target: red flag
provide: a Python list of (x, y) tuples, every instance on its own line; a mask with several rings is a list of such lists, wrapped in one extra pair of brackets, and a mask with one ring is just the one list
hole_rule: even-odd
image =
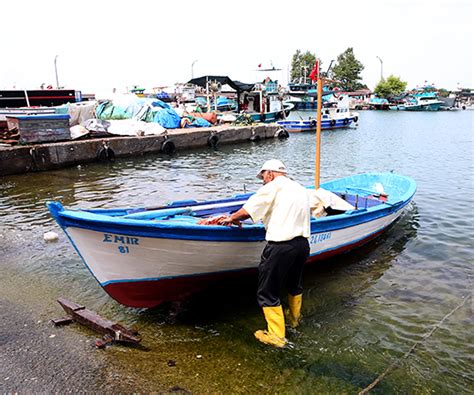
[(315, 65), (312, 71), (309, 76), (309, 77), (313, 82), (318, 80), (319, 78), (319, 60), (316, 60)]

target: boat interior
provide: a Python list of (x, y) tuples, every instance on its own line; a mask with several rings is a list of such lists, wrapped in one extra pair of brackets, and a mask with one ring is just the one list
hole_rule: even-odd
[[(176, 201), (165, 206), (154, 208), (145, 208), (125, 210), (90, 210), (90, 212), (132, 220), (149, 221), (167, 221), (171, 219), (174, 221), (184, 221), (195, 223), (202, 219), (225, 215), (229, 215), (235, 212), (241, 208), (251, 194), (247, 194), (228, 199), (205, 202), (200, 202), (193, 200)], [(378, 194), (359, 193), (344, 191), (335, 194), (353, 206), (357, 210), (366, 210), (372, 207), (383, 205), (387, 200), (386, 195)], [(336, 210), (328, 206), (325, 210), (325, 216), (331, 216), (345, 213), (346, 211)], [(253, 223), (249, 220), (243, 222), (247, 224)]]

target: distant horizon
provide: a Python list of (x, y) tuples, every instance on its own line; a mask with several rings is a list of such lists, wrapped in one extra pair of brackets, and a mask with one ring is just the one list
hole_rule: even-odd
[[(298, 49), (315, 53), (323, 62), (323, 70), (348, 48), (353, 47), (355, 56), (365, 67), (361, 74), (363, 83), (373, 90), (382, 77), (393, 75), (407, 82), (407, 90), (427, 83), (449, 90), (473, 87), (473, 24), (474, 6), (471, 0), (416, 0), (362, 1), (337, 0), (325, 7), (309, 0), (294, 0), (291, 10), (267, 1), (241, 0), (238, 6), (223, 5), (216, 0), (210, 0), (203, 4), (184, 0), (179, 3), (161, 3), (145, 0), (137, 1), (133, 6), (122, 0), (113, 2), (85, 0), (71, 9), (58, 0), (39, 2), (31, 0), (18, 0), (1, 5), (4, 15), (21, 17), (6, 17), (0, 26), (0, 35), (7, 38), (2, 44), (5, 61), (0, 63), (0, 89), (34, 89), (43, 84), (56, 87), (56, 69), (59, 85), (86, 93), (121, 91), (136, 85), (147, 89), (187, 82), (193, 77), (205, 75), (227, 75), (232, 79), (250, 83), (261, 81), (268, 76), (287, 86), (292, 56)], [(264, 72), (257, 70), (261, 69), (276, 68), (281, 70)]]

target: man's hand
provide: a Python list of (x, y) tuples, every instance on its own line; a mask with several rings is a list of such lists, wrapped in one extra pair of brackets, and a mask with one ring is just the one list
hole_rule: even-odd
[(229, 216), (223, 216), (220, 220), (219, 218), (218, 224), (221, 225), (227, 226), (236, 225), (240, 228), (242, 228), (241, 220), (245, 220), (251, 217), (243, 207), (236, 212)]
[(218, 220), (218, 225), (227, 226), (236, 225), (240, 228), (242, 228), (242, 225), (240, 220), (236, 219), (232, 219), (232, 216), (226, 216), (224, 217), (223, 217)]

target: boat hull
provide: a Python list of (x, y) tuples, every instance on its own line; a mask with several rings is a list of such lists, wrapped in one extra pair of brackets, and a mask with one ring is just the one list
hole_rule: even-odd
[(262, 113), (247, 113), (254, 122), (272, 123), (277, 121), (278, 119), (282, 119), (288, 117), (291, 112), (294, 108), (293, 104), (285, 104), (283, 109), (279, 111), (268, 112)]
[[(156, 306), (165, 301), (179, 300), (206, 287), (217, 280), (249, 273), (257, 269), (265, 241), (247, 243), (215, 242), (139, 237), (122, 234), (98, 232), (87, 229), (69, 227), (66, 231), (72, 243), (90, 271), (108, 294), (118, 302), (126, 306), (143, 308)], [(400, 213), (395, 214), (352, 227), (333, 231), (312, 233), (309, 240), (311, 249), (308, 263), (331, 257), (351, 250), (362, 245), (381, 234), (385, 229), (397, 219)]]
[(430, 104), (424, 104), (414, 105), (411, 106), (406, 104), (404, 109), (407, 111), (437, 111), (440, 109), (441, 103), (434, 103)]
[[(315, 120), (310, 121), (308, 120), (304, 120), (300, 121), (278, 121), (277, 124), (281, 126), (288, 132), (296, 133), (310, 131), (315, 131), (317, 124)], [(357, 120), (357, 116), (349, 116), (349, 117), (337, 119), (323, 119), (321, 123), (321, 129), (324, 130), (347, 128), (353, 125)]]
[[(115, 300), (121, 304), (131, 307), (148, 308), (156, 306), (166, 301), (174, 301), (183, 299), (220, 281), (230, 279), (234, 279), (238, 276), (252, 275), (256, 272), (259, 260), (259, 256), (254, 258), (254, 267), (235, 271), (198, 274), (168, 278), (142, 279), (109, 282), (101, 285), (106, 292)], [(309, 264), (341, 254), (350, 251), (363, 245), (383, 233), (384, 228), (375, 233), (371, 234), (364, 238), (334, 249), (330, 249), (310, 256), (307, 262)]]
[[(197, 223), (204, 215), (213, 215), (238, 209), (249, 198), (249, 194), (220, 200), (203, 202), (189, 201), (175, 202), (152, 211), (141, 208), (104, 210), (65, 210), (59, 202), (48, 202), (48, 207), (53, 217), (62, 228), (86, 266), (106, 292), (118, 302), (127, 306), (146, 308), (155, 306), (165, 301), (179, 300), (207, 286), (218, 279), (255, 271), (260, 261), (260, 256), (265, 244), (265, 230), (262, 224), (245, 223), (243, 227), (204, 226)], [(366, 243), (379, 235), (398, 219), (411, 200), (416, 190), (416, 184), (412, 179), (390, 173), (371, 173), (330, 181), (321, 186), (327, 190), (344, 193), (356, 208), (341, 214), (311, 220), (310, 252), (309, 263), (349, 251)], [(388, 201), (371, 197), (378, 188), (380, 183), (389, 197)]]

